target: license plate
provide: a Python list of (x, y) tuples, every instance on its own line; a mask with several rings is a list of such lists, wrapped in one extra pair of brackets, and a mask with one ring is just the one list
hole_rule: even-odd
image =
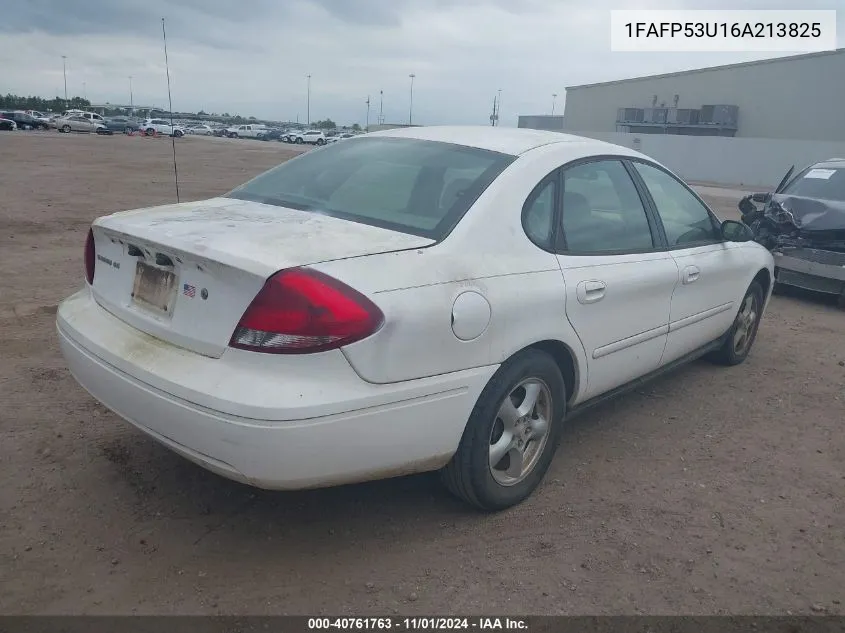
[(176, 275), (172, 272), (146, 264), (142, 262), (137, 262), (132, 294), (133, 302), (150, 311), (169, 316), (172, 312), (175, 300), (177, 284)]

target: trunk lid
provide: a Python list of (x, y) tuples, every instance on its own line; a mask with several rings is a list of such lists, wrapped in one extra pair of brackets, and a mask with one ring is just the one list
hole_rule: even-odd
[(97, 302), (111, 313), (136, 328), (165, 341), (206, 356), (219, 357), (226, 348), (238, 321), (270, 275), (279, 270), (341, 259), (430, 246), (433, 240), (309, 212), (226, 198), (214, 199), (124, 212), (98, 218), (93, 224), (96, 258), (93, 292)]

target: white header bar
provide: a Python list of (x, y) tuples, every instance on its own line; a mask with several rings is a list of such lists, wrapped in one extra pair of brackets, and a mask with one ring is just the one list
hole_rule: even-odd
[(619, 52), (816, 52), (836, 49), (836, 10), (613, 10), (611, 14), (611, 51)]

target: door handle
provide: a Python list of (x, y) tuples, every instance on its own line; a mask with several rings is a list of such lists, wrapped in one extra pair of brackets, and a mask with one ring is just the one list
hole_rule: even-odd
[(683, 272), (683, 276), (682, 280), (683, 284), (689, 284), (695, 282), (699, 277), (700, 271), (698, 267), (691, 265), (685, 268)]
[(583, 304), (587, 304), (596, 302), (600, 300), (605, 296), (606, 286), (605, 282), (597, 280), (591, 280), (589, 281), (582, 281), (577, 286), (577, 297), (579, 302)]

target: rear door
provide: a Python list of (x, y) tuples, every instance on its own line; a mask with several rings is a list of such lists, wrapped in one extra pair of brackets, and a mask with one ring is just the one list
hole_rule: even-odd
[(621, 158), (612, 157), (578, 162), (563, 168), (561, 172), (560, 222), (556, 248), (565, 283), (567, 317), (581, 340), (588, 359), (587, 387), (578, 400), (597, 396), (659, 368), (668, 333), (671, 296), (678, 281), (678, 269), (674, 260), (666, 251), (651, 210), (643, 200), (629, 169)]
[(671, 299), (670, 328), (662, 363), (669, 363), (720, 337), (731, 327), (745, 289), (748, 265), (744, 257), (741, 243), (723, 241), (721, 236), (720, 222), (702, 200), (687, 186), (672, 174), (662, 168), (644, 161), (633, 161), (634, 170), (641, 180), (659, 219), (671, 256), (677, 263), (681, 278)]

